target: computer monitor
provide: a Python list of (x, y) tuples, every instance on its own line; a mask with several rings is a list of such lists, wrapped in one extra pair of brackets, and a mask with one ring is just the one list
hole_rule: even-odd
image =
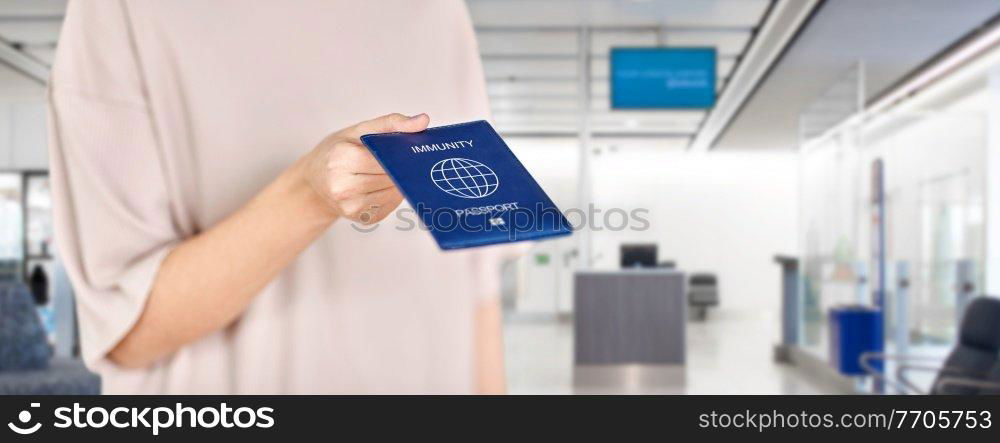
[(714, 106), (716, 97), (716, 50), (711, 47), (617, 47), (610, 50), (610, 72), (611, 108), (616, 110), (659, 109), (706, 109)]
[(623, 244), (620, 248), (621, 257), (620, 262), (622, 268), (632, 268), (657, 267), (657, 244), (649, 243), (651, 244)]

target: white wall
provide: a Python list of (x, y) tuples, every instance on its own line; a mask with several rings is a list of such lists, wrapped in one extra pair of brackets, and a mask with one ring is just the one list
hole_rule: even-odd
[[(518, 264), (520, 281), (516, 305), (518, 313), (553, 314), (559, 312), (568, 312), (572, 291), (571, 279), (576, 264), (570, 255), (576, 246), (575, 237), (571, 237), (535, 243)], [(576, 206), (576, 180), (578, 152), (577, 139), (547, 139), (511, 138), (505, 141), (553, 201), (562, 210)], [(538, 264), (535, 255), (543, 255), (549, 258), (548, 264)]]
[(47, 169), (47, 144), (45, 102), (45, 87), (5, 66), (0, 66), (0, 170)]
[(627, 149), (615, 154), (606, 155), (594, 162), (595, 182), (595, 201), (600, 206), (630, 209), (642, 207), (649, 208), (650, 229), (646, 231), (598, 232), (594, 234), (594, 249), (605, 253), (596, 266), (606, 268), (619, 266), (618, 245), (624, 242), (658, 242), (660, 260), (675, 260), (679, 268), (687, 272), (715, 272), (719, 278), (721, 306), (727, 308), (777, 308), (780, 292), (779, 268), (772, 260), (775, 254), (793, 254), (797, 252), (797, 157), (794, 153), (746, 152), (714, 152), (706, 154), (668, 153), (647, 150), (633, 151)]
[[(620, 208), (628, 212), (641, 208), (648, 209), (649, 230), (598, 231), (593, 233), (593, 251), (597, 258), (594, 267), (612, 269), (619, 265), (619, 244), (630, 242), (657, 242), (661, 259), (675, 260), (683, 271), (714, 271), (719, 277), (722, 307), (728, 309), (777, 309), (780, 292), (779, 268), (772, 261), (774, 254), (797, 254), (798, 174), (797, 154), (790, 152), (753, 151), (733, 151), (698, 154), (647, 146), (630, 148), (627, 142), (620, 142), (614, 150), (598, 143), (599, 153), (593, 157), (594, 204), (603, 211)], [(533, 252), (551, 254), (552, 263), (538, 266), (531, 255), (522, 261), (523, 294), (518, 306), (519, 310), (542, 312), (555, 308), (563, 312), (571, 310), (571, 288), (569, 284), (573, 264), (561, 263), (561, 258), (576, 246), (573, 240), (537, 243)], [(563, 210), (575, 206), (576, 140), (509, 140), (508, 141), (516, 154)]]
[(40, 101), (0, 101), (0, 169), (13, 170), (44, 170), (48, 169), (46, 118), (45, 103)]

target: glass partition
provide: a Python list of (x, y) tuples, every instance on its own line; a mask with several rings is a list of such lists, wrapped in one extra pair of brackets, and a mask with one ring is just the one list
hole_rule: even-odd
[[(983, 286), (984, 241), (985, 237), (984, 209), (987, 120), (983, 113), (970, 112), (895, 113), (859, 123), (842, 125), (805, 145), (801, 154), (800, 244), (802, 248), (803, 272), (801, 287), (801, 346), (826, 358), (826, 314), (832, 306), (843, 304), (872, 305), (871, 277), (875, 269), (872, 220), (877, 216), (871, 202), (873, 162), (880, 159), (884, 166), (885, 208), (885, 257), (888, 274), (886, 284), (887, 338), (902, 337), (906, 346), (932, 346), (953, 343), (964, 299)], [(905, 300), (898, 294), (899, 280), (894, 272), (902, 267), (910, 272)], [(890, 352), (899, 343), (888, 343)], [(906, 333), (892, 334), (899, 327)]]
[(23, 257), (23, 222), (21, 177), (20, 173), (0, 173), (0, 281), (18, 279), (22, 266), (21, 261)]
[(825, 314), (832, 306), (859, 302), (858, 281), (865, 276), (859, 264), (864, 262), (858, 247), (862, 244), (860, 220), (862, 216), (860, 188), (865, 179), (862, 173), (860, 152), (855, 142), (856, 136), (850, 131), (842, 131), (818, 143), (801, 158), (800, 221), (802, 256), (802, 319), (800, 344), (821, 354), (826, 349)]
[[(884, 158), (886, 163), (886, 189), (891, 204), (887, 205), (887, 259), (891, 270), (905, 265), (911, 272), (907, 304), (909, 335), (914, 344), (946, 344), (953, 343), (964, 298), (983, 287), (984, 242), (985, 238), (984, 208), (987, 122), (985, 114), (973, 112), (944, 112), (940, 113), (914, 113), (891, 115), (864, 128), (865, 156)], [(890, 279), (889, 290), (894, 289), (895, 281)]]
[(51, 196), (48, 173), (29, 173), (25, 175), (26, 190), (27, 228), (26, 233), (27, 255), (30, 260), (46, 260), (51, 259), (53, 231)]

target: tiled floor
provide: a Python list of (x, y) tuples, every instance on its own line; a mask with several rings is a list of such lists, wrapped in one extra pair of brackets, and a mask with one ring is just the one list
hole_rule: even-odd
[(511, 394), (630, 393), (699, 394), (819, 394), (826, 393), (793, 368), (775, 363), (772, 358), (773, 346), (777, 339), (778, 319), (765, 312), (717, 312), (705, 322), (689, 322), (687, 332), (687, 363), (683, 382), (654, 389), (613, 389), (591, 390), (574, 389), (572, 360), (573, 334), (571, 323), (553, 320), (529, 319), (508, 316), (505, 329), (506, 358), (509, 390)]

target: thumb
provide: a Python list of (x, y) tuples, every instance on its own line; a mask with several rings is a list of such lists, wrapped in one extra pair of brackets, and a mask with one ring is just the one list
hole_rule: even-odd
[(407, 116), (397, 113), (389, 114), (370, 120), (362, 122), (356, 125), (351, 132), (353, 136), (358, 137), (366, 134), (392, 132), (420, 132), (427, 128), (429, 121), (429, 116), (423, 113), (412, 116)]

